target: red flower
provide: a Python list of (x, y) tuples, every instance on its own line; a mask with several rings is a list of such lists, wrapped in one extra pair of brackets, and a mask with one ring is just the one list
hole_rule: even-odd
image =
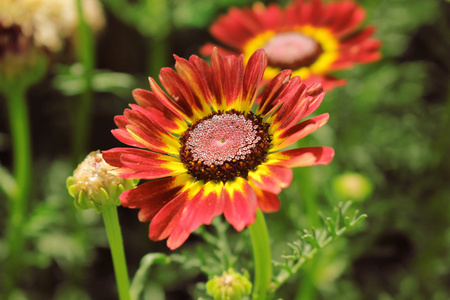
[[(348, 0), (337, 2), (324, 3), (320, 0), (314, 0), (307, 2), (300, 0), (295, 0), (284, 9), (275, 4), (265, 7), (261, 4), (254, 5), (252, 9), (248, 8), (241, 9), (231, 8), (227, 15), (222, 16), (211, 26), (210, 31), (217, 40), (230, 47), (231, 51), (220, 47), (220, 54), (234, 54), (243, 53), (245, 62), (256, 49), (264, 48), (269, 56), (268, 66), (263, 77), (267, 80), (275, 77), (282, 69), (293, 69), (293, 76), (299, 76), (307, 82), (321, 82), (325, 89), (329, 90), (335, 86), (345, 84), (345, 80), (333, 77), (329, 72), (350, 68), (356, 63), (366, 63), (375, 61), (380, 58), (379, 48), (380, 42), (371, 38), (375, 30), (373, 26), (358, 29), (365, 18), (365, 12), (362, 7), (352, 1)], [(200, 51), (205, 55), (210, 55), (214, 46), (208, 43)]]
[(313, 112), (322, 101), (324, 93), (320, 84), (304, 85), (298, 76), (291, 78), (291, 71), (286, 69), (269, 82), (255, 111), (251, 111), (267, 62), (267, 56), (262, 49), (251, 56), (245, 68), (242, 56), (230, 56), (222, 58), (214, 49), (210, 66), (195, 55), (186, 60), (175, 56), (177, 73), (169, 68), (162, 68), (159, 78), (170, 97), (150, 78), (151, 91), (137, 89), (132, 93), (137, 103), (114, 119), (118, 127), (112, 133), (123, 143), (144, 149), (128, 148), (116, 148), (103, 152), (104, 160), (117, 168), (114, 173), (124, 178), (136, 178), (150, 180), (134, 189), (124, 192), (121, 196), (122, 206), (140, 209), (139, 218), (142, 222), (151, 221), (149, 237), (153, 240), (167, 239), (167, 246), (172, 249), (179, 247), (193, 231), (203, 224), (210, 224), (213, 218), (223, 213), (226, 219), (239, 231), (254, 222), (257, 208), (267, 213), (278, 210), (280, 204), (277, 195), (282, 189), (290, 185), (292, 178), (291, 168), (329, 163), (334, 155), (333, 149), (326, 147), (316, 147), (281, 150), (324, 125), (328, 119), (328, 114), (323, 114), (302, 122), (298, 122)]

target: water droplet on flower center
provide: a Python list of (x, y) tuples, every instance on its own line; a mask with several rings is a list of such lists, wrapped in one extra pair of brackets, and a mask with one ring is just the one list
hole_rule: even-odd
[(266, 43), (263, 48), (264, 48), (268, 56), (268, 62), (269, 66), (282, 69), (298, 69), (302, 67), (309, 66), (314, 63), (323, 51), (321, 45), (314, 39), (301, 33), (295, 32), (285, 32), (277, 34)]
[(236, 177), (247, 177), (249, 171), (255, 168), (265, 160), (270, 143), (270, 137), (268, 133), (269, 124), (262, 122), (262, 119), (250, 112), (246, 114), (233, 110), (229, 111), (215, 113), (196, 122), (180, 137), (181, 146), (180, 151), (180, 158), (190, 174), (198, 180), (203, 180), (206, 182), (212, 180), (225, 182)]

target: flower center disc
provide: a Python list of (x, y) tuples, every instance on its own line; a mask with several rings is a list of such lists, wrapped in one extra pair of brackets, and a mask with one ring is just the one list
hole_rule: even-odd
[(280, 33), (276, 35), (265, 44), (263, 48), (264, 48), (268, 56), (268, 62), (269, 66), (282, 69), (300, 69), (298, 68), (309, 66), (314, 63), (323, 51), (321, 46), (317, 41), (312, 38), (300, 33), (290, 32), (283, 33)]
[(270, 137), (268, 133), (269, 124), (262, 122), (261, 118), (250, 112), (246, 114), (234, 110), (215, 113), (196, 122), (180, 137), (181, 146), (180, 151), (180, 158), (188, 170), (188, 173), (198, 180), (203, 180), (206, 182), (211, 180), (225, 182), (236, 177), (241, 177), (246, 178), (250, 170), (254, 169), (265, 160), (270, 143)]

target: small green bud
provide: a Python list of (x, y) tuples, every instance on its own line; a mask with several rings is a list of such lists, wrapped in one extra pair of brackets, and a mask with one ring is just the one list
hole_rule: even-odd
[(68, 177), (66, 183), (67, 188), (70, 195), (75, 198), (74, 204), (77, 209), (85, 209), (94, 208), (97, 213), (101, 213), (104, 208), (113, 205), (120, 206), (120, 194), (124, 191), (134, 188), (137, 184), (136, 180), (124, 179), (111, 174), (108, 172), (114, 168), (107, 164), (103, 159), (100, 151), (94, 151), (89, 154), (82, 163), (79, 164), (72, 176)]
[(215, 300), (240, 300), (247, 296), (251, 294), (252, 285), (248, 278), (236, 272), (232, 269), (227, 270), (229, 271), (224, 271), (221, 276), (215, 276), (206, 283), (206, 289), (208, 294), (214, 297)]
[(335, 191), (340, 197), (354, 201), (362, 201), (371, 195), (373, 188), (372, 182), (365, 176), (358, 173), (347, 173), (337, 176), (333, 181), (333, 186)]

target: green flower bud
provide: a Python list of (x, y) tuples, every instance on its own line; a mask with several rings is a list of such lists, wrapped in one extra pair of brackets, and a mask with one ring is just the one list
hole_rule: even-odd
[(208, 294), (214, 297), (215, 300), (242, 300), (245, 296), (249, 296), (251, 292), (252, 286), (251, 282), (249, 281), (247, 277), (240, 274), (231, 269), (227, 270), (229, 271), (224, 271), (221, 276), (215, 276), (206, 283), (206, 289)]
[(340, 175), (334, 179), (333, 184), (334, 189), (337, 194), (342, 198), (351, 200), (356, 201), (362, 201), (371, 195), (373, 188), (372, 182), (365, 176), (357, 173), (346, 173)]
[(113, 205), (120, 206), (120, 194), (124, 191), (136, 187), (137, 181), (118, 177), (109, 173), (113, 168), (104, 161), (100, 151), (94, 151), (89, 154), (82, 163), (79, 164), (73, 175), (67, 178), (66, 184), (70, 195), (75, 198), (74, 204), (77, 209), (86, 209), (93, 208), (100, 214), (104, 208)]

